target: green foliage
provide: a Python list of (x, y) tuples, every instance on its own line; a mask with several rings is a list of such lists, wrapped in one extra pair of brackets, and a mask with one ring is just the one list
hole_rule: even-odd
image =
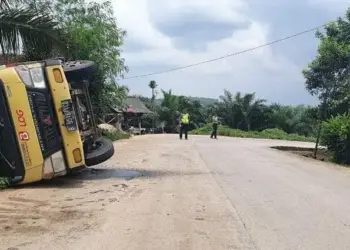
[(275, 127), (280, 129), (288, 133), (296, 133), (301, 135), (310, 136), (315, 136), (316, 132), (315, 130), (317, 123), (317, 118), (318, 112), (317, 108), (301, 105), (295, 107), (289, 106), (284, 106), (276, 104), (270, 105), (270, 111), (269, 115), (271, 124)]
[[(297, 141), (301, 141), (314, 142), (315, 140), (314, 138), (310, 137), (301, 136), (296, 134), (288, 134), (282, 130), (278, 129), (267, 129), (260, 132), (258, 131), (244, 131), (237, 129), (233, 129), (226, 126), (219, 126), (218, 130), (218, 134), (222, 136), (234, 137), (249, 138), (273, 139), (284, 140)], [(210, 134), (212, 130), (212, 124), (208, 124), (203, 127), (191, 131), (191, 134), (200, 135), (210, 135)]]
[(253, 120), (255, 120), (257, 115), (261, 114), (263, 109), (267, 106), (264, 106), (265, 100), (257, 99), (255, 97), (255, 93), (241, 94), (243, 93), (237, 92), (235, 95), (228, 91), (229, 90), (224, 90), (224, 95), (220, 96), (220, 102), (216, 103), (210, 107), (210, 117), (213, 115), (217, 115), (221, 118), (223, 123), (228, 125), (233, 128), (248, 130), (252, 130), (252, 124)]
[(9, 187), (9, 182), (8, 178), (4, 177), (0, 177), (0, 190), (5, 189)]
[(22, 5), (22, 7), (18, 8), (8, 2), (9, 3), (3, 2), (0, 5), (0, 31), (1, 35), (0, 44), (1, 51), (3, 55), (14, 54), (18, 54), (23, 51), (27, 56), (33, 56), (35, 60), (54, 56), (59, 53), (65, 53), (67, 50), (66, 46), (67, 42), (67, 38), (59, 27), (58, 24), (49, 13), (39, 13), (33, 9), (26, 5)]
[(185, 96), (181, 96), (173, 95), (171, 89), (167, 92), (163, 90), (162, 91), (164, 97), (162, 102), (158, 110), (158, 123), (162, 123), (165, 124), (165, 130), (168, 132), (176, 132), (179, 122), (179, 117), (182, 112), (186, 109), (190, 115), (190, 128), (196, 128), (200, 126), (205, 123), (205, 119), (203, 115), (203, 107), (198, 101), (194, 101)]
[(318, 95), (322, 101), (326, 98), (327, 109), (329, 109), (330, 115), (342, 114), (348, 111), (348, 106), (350, 91), (349, 73), (350, 57), (350, 46), (349, 42), (350, 36), (350, 9), (348, 9), (345, 18), (339, 18), (337, 22), (333, 22), (326, 26), (324, 34), (318, 31), (316, 35), (320, 42), (318, 50), (318, 54), (316, 57), (303, 72), (306, 82), (306, 89), (313, 95)]
[(120, 106), (126, 98), (128, 92), (128, 88), (124, 86), (118, 86), (115, 78), (128, 70), (123, 59), (121, 57), (120, 47), (122, 46), (124, 37), (127, 33), (118, 27), (114, 15), (113, 8), (110, 1), (105, 1), (101, 3), (82, 0), (57, 0), (55, 7), (55, 12), (60, 23), (61, 28), (65, 30), (70, 38), (72, 46), (70, 49), (70, 56), (72, 59), (89, 60), (96, 62), (98, 67), (96, 77), (93, 84), (90, 89), (91, 97), (96, 114), (101, 115), (108, 112), (110, 105), (115, 106)]
[(350, 80), (349, 76), (350, 54), (350, 9), (348, 9), (344, 18), (339, 18), (338, 20), (327, 25), (323, 33), (319, 31), (315, 35), (320, 41), (317, 56), (308, 66), (303, 72), (306, 82), (306, 89), (313, 95), (317, 95), (321, 101), (321, 111), (319, 116), (321, 120), (326, 120), (330, 117), (333, 117), (323, 124), (324, 130), (321, 140), (333, 154), (334, 160), (339, 163), (350, 163), (350, 152), (349, 154), (350, 135), (347, 130), (349, 126), (349, 116), (344, 114), (349, 114)]
[(347, 163), (347, 158), (350, 151), (350, 148), (347, 142), (347, 139), (350, 128), (350, 115), (338, 115), (340, 116), (333, 117), (327, 121), (323, 123), (323, 133), (321, 139), (322, 142), (333, 154), (334, 161), (342, 164)]
[(129, 139), (131, 136), (131, 134), (125, 132), (119, 131), (109, 132), (111, 131), (103, 131), (103, 136), (113, 141), (121, 140), (125, 139)]

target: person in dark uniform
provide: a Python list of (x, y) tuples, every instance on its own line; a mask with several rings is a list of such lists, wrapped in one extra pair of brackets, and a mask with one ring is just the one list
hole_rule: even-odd
[(186, 109), (182, 115), (181, 114), (180, 125), (180, 133), (179, 135), (181, 140), (183, 136), (183, 132), (185, 135), (185, 139), (188, 140), (188, 136), (189, 122), (189, 113), (188, 115), (187, 111)]
[(213, 129), (211, 135), (211, 139), (215, 138), (216, 139), (217, 139), (217, 135), (218, 123), (218, 118), (217, 116), (213, 116), (212, 121), (213, 119)]

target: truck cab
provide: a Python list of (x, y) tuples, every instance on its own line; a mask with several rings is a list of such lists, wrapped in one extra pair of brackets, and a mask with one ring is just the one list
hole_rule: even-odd
[(88, 61), (65, 62), (62, 58), (37, 62), (29, 62), (0, 66), (0, 176), (4, 176), (10, 179), (11, 184), (22, 184), (45, 180), (79, 171), (91, 165), (95, 165), (107, 160), (114, 154), (114, 148), (111, 141), (102, 137), (97, 129), (88, 90), (88, 86), (94, 71), (95, 63)]

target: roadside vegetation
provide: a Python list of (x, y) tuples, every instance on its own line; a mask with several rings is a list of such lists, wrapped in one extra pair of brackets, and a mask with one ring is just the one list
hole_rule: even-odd
[(103, 136), (113, 141), (128, 139), (132, 136), (130, 135), (132, 134), (121, 131), (104, 131), (103, 134)]
[[(233, 129), (229, 127), (225, 126), (218, 126), (218, 135), (223, 136), (233, 137), (248, 138), (272, 139), (283, 140), (296, 141), (315, 142), (315, 138), (311, 137), (308, 137), (296, 134), (289, 134), (280, 129), (266, 129), (262, 131), (245, 131), (237, 129)], [(212, 131), (212, 127), (210, 123), (205, 126), (191, 131), (191, 134), (198, 135), (209, 135)]]
[[(181, 111), (186, 108), (190, 114), (191, 118), (191, 123), (190, 125), (192, 134), (210, 134), (211, 130), (211, 120), (213, 115), (219, 116), (221, 125), (219, 128), (219, 135), (226, 136), (260, 138), (281, 139), (303, 141), (314, 141), (316, 136), (318, 113), (317, 107), (306, 106), (302, 105), (294, 107), (276, 104), (269, 104), (264, 100), (259, 99), (255, 97), (255, 93), (249, 93), (245, 94), (238, 92), (234, 94), (227, 90), (215, 102), (206, 105), (201, 103), (201, 99), (174, 95), (171, 90), (167, 91), (162, 90), (163, 97), (158, 104), (152, 104), (151, 99), (144, 97), (140, 97), (149, 109), (153, 110), (156, 114), (155, 121), (156, 126), (164, 125), (166, 133), (174, 133), (177, 131), (178, 123), (177, 119)], [(151, 117), (142, 124), (146, 127), (152, 125)]]
[(9, 183), (8, 178), (4, 177), (0, 177), (0, 190), (7, 188), (9, 185)]

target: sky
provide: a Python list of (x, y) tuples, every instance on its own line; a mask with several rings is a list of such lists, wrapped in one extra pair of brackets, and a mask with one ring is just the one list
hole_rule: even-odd
[[(166, 70), (199, 62), (248, 49), (308, 29), (318, 26), (344, 15), (346, 10), (350, 5), (350, 0), (179, 0), (114, 0), (113, 4), (118, 26), (128, 32), (122, 48), (122, 56), (125, 60), (130, 70), (124, 77), (139, 75)], [(287, 105), (316, 104), (318, 100), (307, 93), (305, 89), (305, 82), (301, 72), (316, 55), (318, 43), (313, 32), (267, 47), (214, 62), (173, 72), (133, 79), (119, 80), (119, 84), (130, 86), (131, 94), (152, 95), (147, 83), (154, 79), (157, 83), (159, 90), (172, 90), (173, 94), (217, 98), (223, 94), (224, 89), (234, 92), (250, 93), (255, 92), (258, 98)]]

